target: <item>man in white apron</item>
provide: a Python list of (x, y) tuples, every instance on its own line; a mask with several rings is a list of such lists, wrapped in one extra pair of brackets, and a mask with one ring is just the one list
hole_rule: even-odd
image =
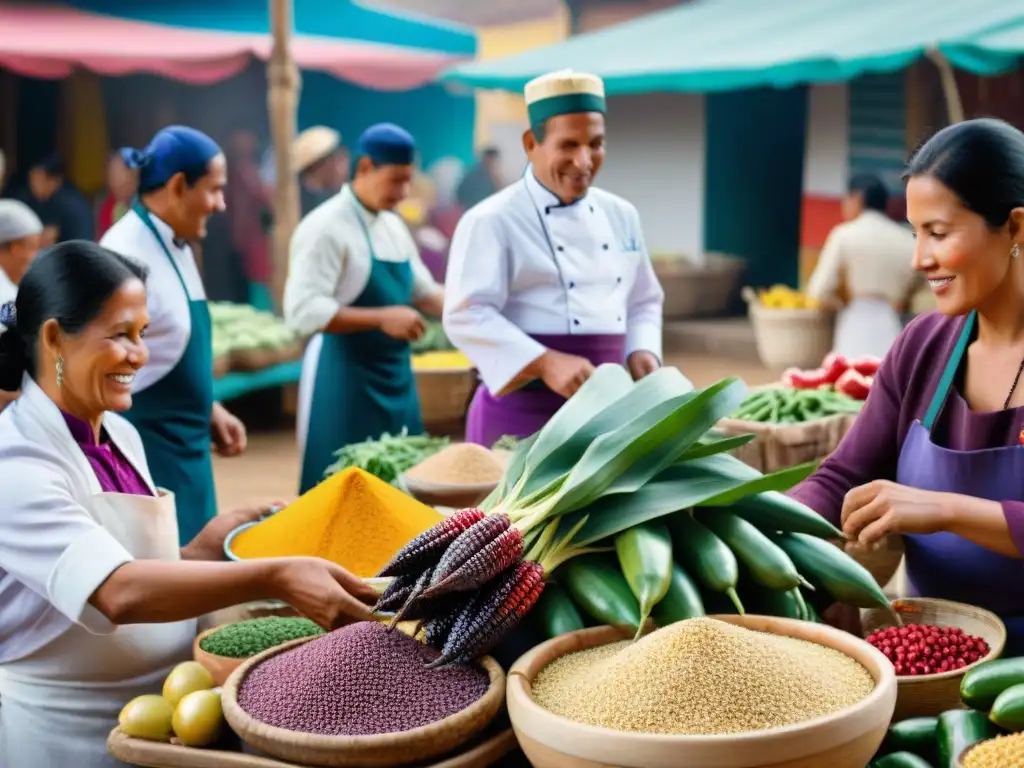
[(836, 302), (840, 285), (845, 285), (850, 301), (838, 311), (833, 351), (848, 357), (884, 356), (903, 328), (902, 313), (914, 292), (923, 284), (920, 275), (912, 267), (914, 241), (910, 230), (889, 218), (886, 213), (889, 195), (883, 182), (873, 175), (863, 174), (852, 177), (842, 208), (845, 221), (830, 232), (807, 287), (808, 296), (827, 304)]
[(542, 76), (527, 84), (525, 91), (531, 127), (524, 135), (524, 147), (531, 162), (523, 178), (469, 210), (458, 224), (452, 242), (446, 275), (445, 330), (450, 340), (474, 362), (482, 380), (470, 408), (466, 439), (489, 447), (505, 434), (521, 438), (536, 433), (601, 363), (625, 364), (637, 380), (659, 367), (662, 353), (662, 309), (664, 295), (647, 254), (637, 208), (618, 196), (591, 186), (605, 157), (604, 83), (594, 75), (565, 71)]

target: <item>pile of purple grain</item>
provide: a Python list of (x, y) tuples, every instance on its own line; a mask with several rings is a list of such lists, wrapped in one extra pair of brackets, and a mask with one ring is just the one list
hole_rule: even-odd
[(470, 508), (458, 511), (408, 543), (377, 575), (394, 578), (375, 606), (376, 612), (397, 611), (390, 629), (400, 620), (418, 620), (425, 629), (426, 643), (442, 653), (430, 666), (467, 662), (484, 655), (515, 627), (536, 603), (544, 588), (544, 569), (537, 563), (523, 559), (524, 543), (521, 532), (505, 514), (486, 515), (479, 509)]
[(405, 731), (440, 721), (464, 709), (482, 697), (489, 687), (489, 674), (476, 665), (453, 665), (431, 670), (425, 666), (439, 654), (402, 632), (390, 632), (379, 622), (363, 622), (344, 627), (291, 650), (270, 657), (250, 671), (239, 688), (238, 703), (251, 717), (265, 724), (297, 732), (333, 736), (365, 736)]

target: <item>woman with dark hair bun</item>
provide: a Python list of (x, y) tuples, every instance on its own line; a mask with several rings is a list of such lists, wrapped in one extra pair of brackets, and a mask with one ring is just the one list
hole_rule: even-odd
[(863, 412), (837, 450), (792, 494), (841, 526), (848, 537), (869, 545), (892, 533), (905, 536), (906, 589), (912, 594), (976, 604), (1001, 614), (1009, 631), (1007, 655), (1024, 654), (1024, 477), (1024, 237), (1024, 133), (998, 120), (982, 119), (958, 123), (939, 132), (916, 153), (907, 169), (907, 211), (917, 239), (912, 264), (925, 278), (936, 298), (938, 311), (919, 316), (902, 333), (883, 362)]
[(71, 240), (39, 255), (22, 278), (16, 302), (0, 306), (0, 388), (23, 394), (0, 415), (0, 606), (0, 765), (21, 768), (53, 766), (112, 768), (121, 764), (106, 753), (106, 738), (124, 704), (139, 694), (155, 692), (172, 666), (190, 658), (198, 616), (252, 600), (280, 598), (327, 629), (352, 620), (368, 620), (375, 592), (335, 564), (309, 557), (234, 563), (220, 562), (227, 532), (267, 510), (245, 510), (218, 516), (184, 547), (179, 546), (175, 498), (155, 485), (138, 431), (121, 414), (132, 406), (132, 384), (149, 357), (144, 337), (148, 322), (144, 266), (92, 243)]

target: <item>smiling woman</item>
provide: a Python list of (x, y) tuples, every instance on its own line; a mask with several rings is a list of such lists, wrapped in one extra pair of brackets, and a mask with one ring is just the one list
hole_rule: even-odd
[(907, 171), (907, 210), (917, 238), (912, 266), (922, 273), (936, 296), (939, 311), (919, 316), (899, 337), (880, 368), (865, 407), (839, 448), (792, 494), (841, 526), (848, 536), (871, 543), (890, 533), (904, 535), (907, 574), (914, 594), (980, 605), (1001, 614), (1008, 628), (1007, 655), (1024, 654), (1024, 593), (1018, 588), (1024, 571), (1024, 304), (1024, 133), (997, 120), (970, 120), (941, 130), (912, 158)]

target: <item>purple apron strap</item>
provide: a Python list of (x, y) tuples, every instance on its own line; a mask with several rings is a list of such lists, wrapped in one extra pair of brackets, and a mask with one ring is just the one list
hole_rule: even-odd
[[(523, 439), (540, 430), (566, 400), (546, 388), (516, 391), (504, 397), (496, 397), (482, 385), (477, 388), (469, 410), (466, 435), (467, 441), (490, 447), (506, 434)], [(534, 335), (534, 339), (549, 349), (584, 357), (596, 366), (607, 363), (623, 364), (625, 359), (625, 336), (618, 335)]]

